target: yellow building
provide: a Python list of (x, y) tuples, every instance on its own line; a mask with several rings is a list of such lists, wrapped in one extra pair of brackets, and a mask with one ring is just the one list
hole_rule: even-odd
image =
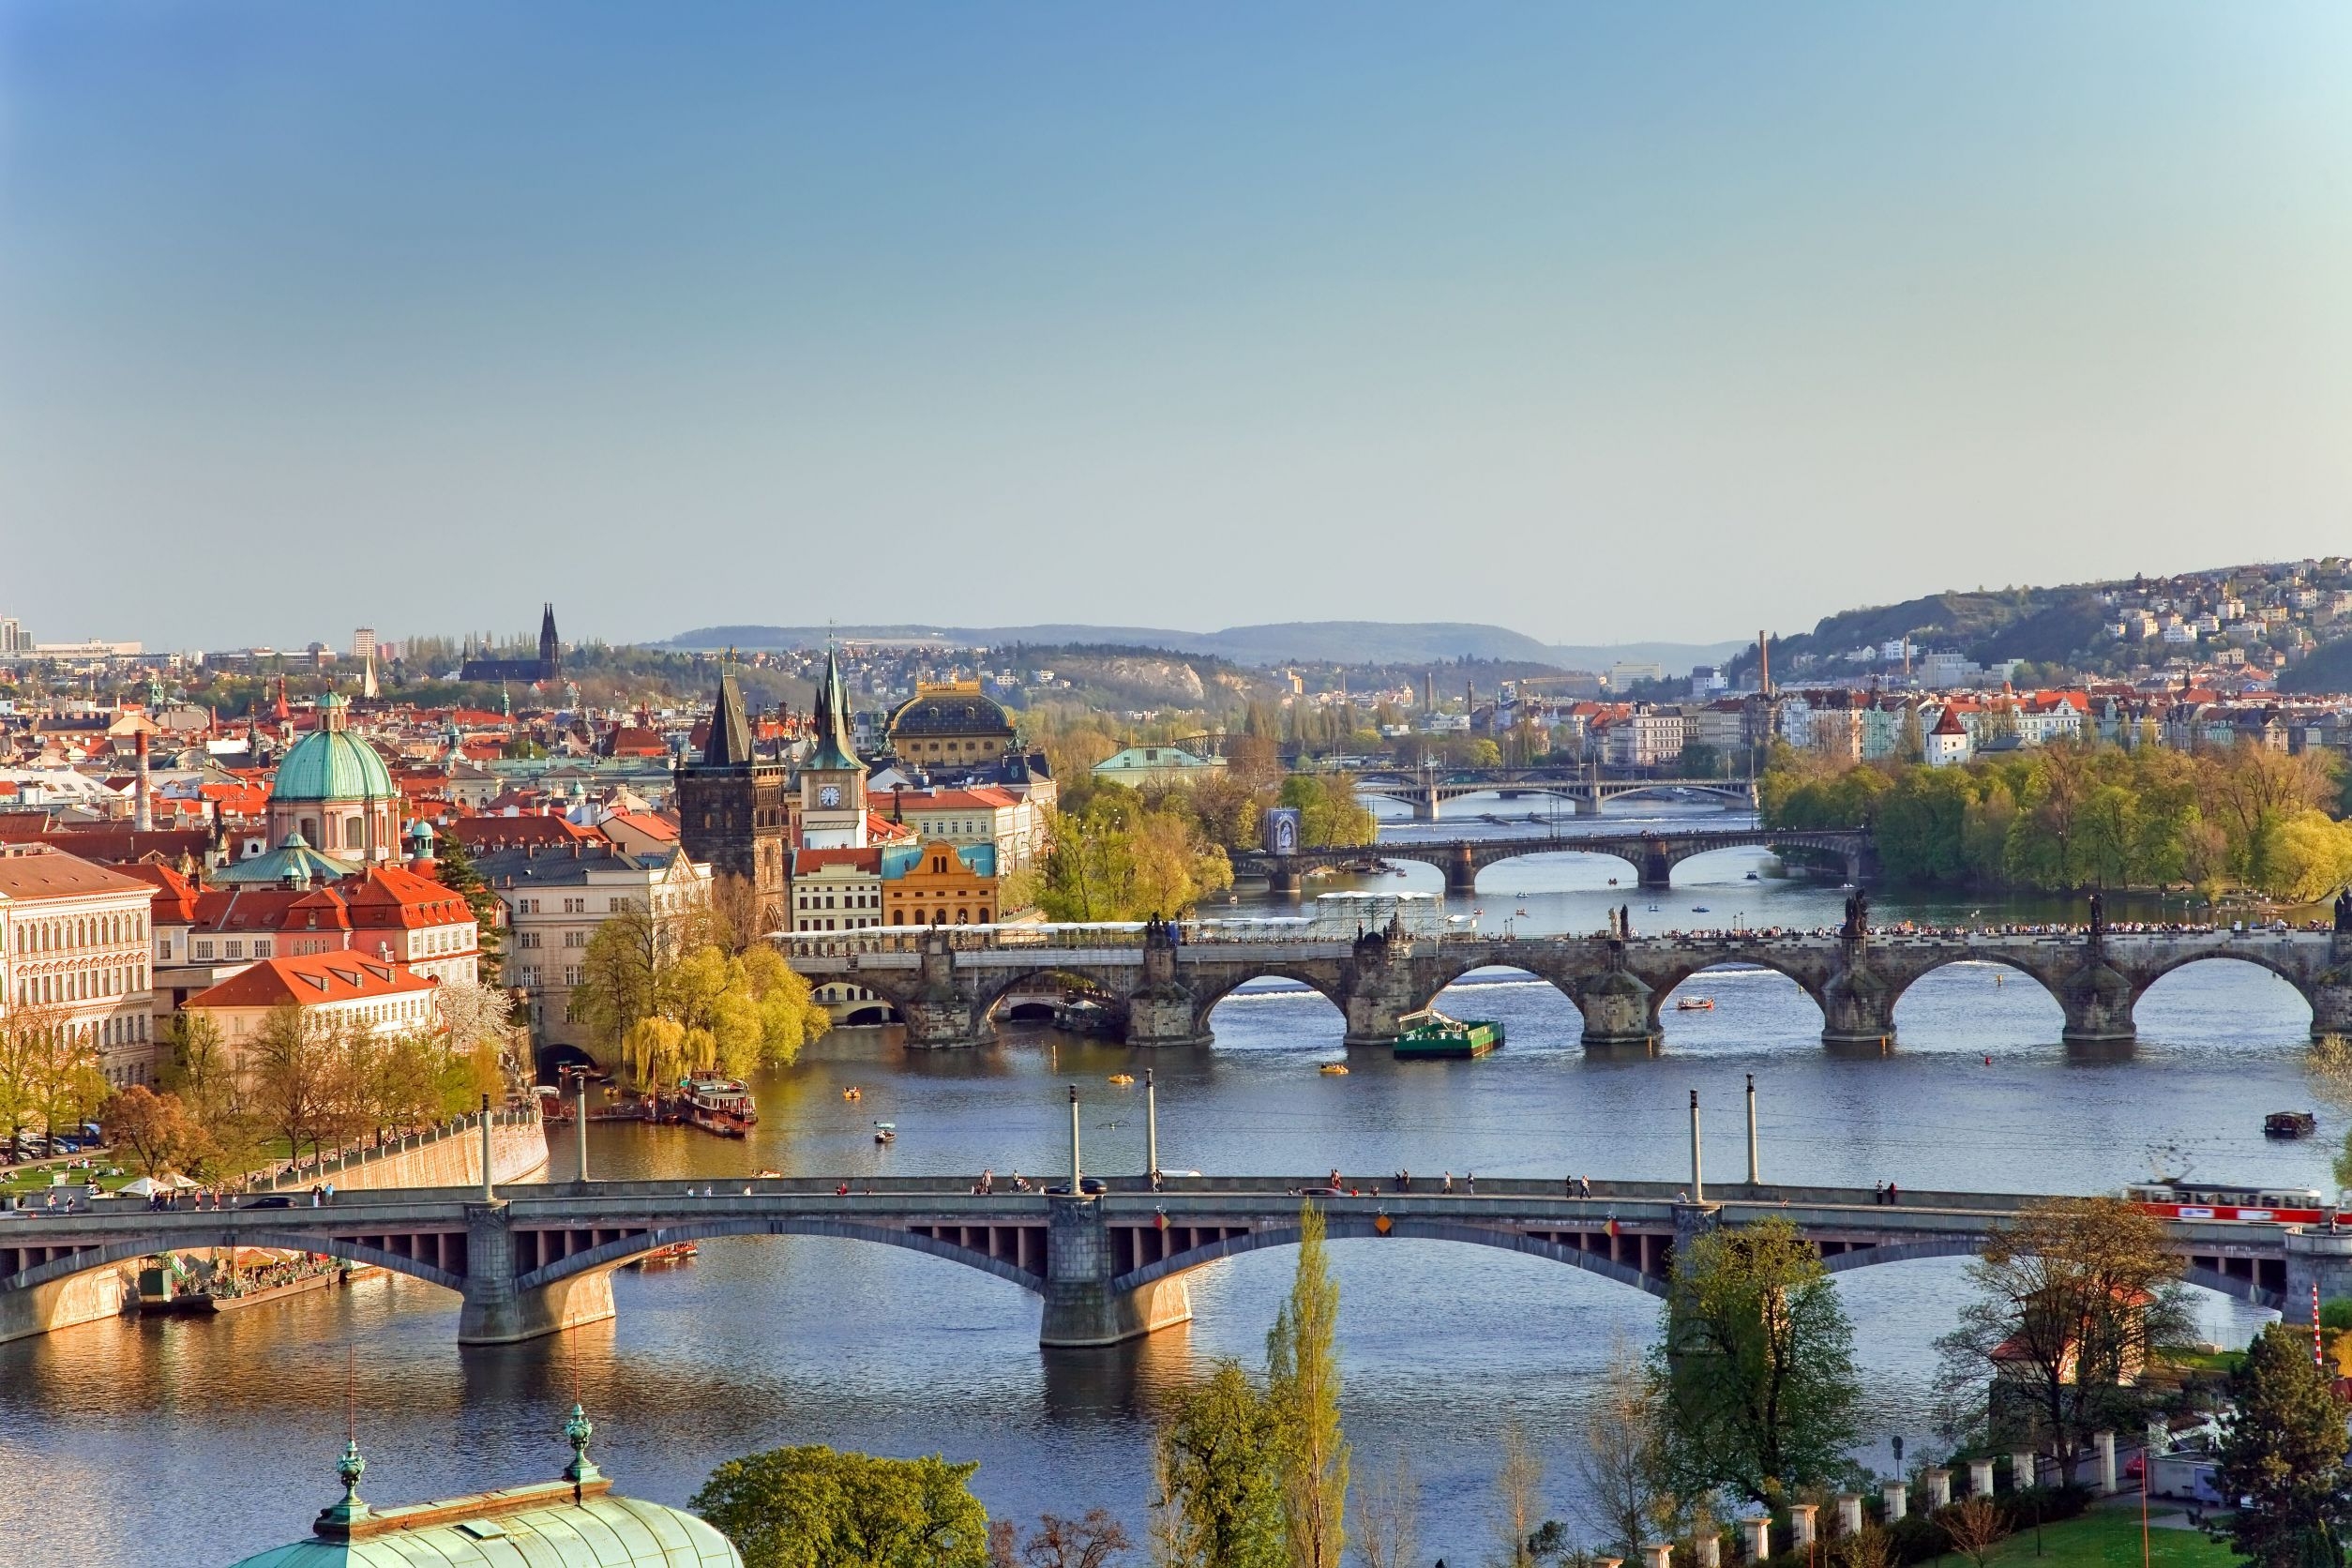
[(893, 876), (886, 873), (882, 883), (885, 923), (894, 927), (985, 925), (994, 922), (998, 909), (994, 847), (988, 845), (957, 845), (935, 839), (922, 843), (920, 852)]

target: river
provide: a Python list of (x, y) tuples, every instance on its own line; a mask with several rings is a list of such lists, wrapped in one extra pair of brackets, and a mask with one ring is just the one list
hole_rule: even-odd
[[(217, 1319), (111, 1320), (0, 1348), (0, 1530), (16, 1568), (223, 1562), (298, 1536), (329, 1500), (344, 1428), (344, 1346), (356, 1344), (355, 1403), (370, 1500), (399, 1502), (554, 1476), (575, 1384), (599, 1427), (593, 1453), (622, 1491), (681, 1504), (724, 1458), (794, 1441), (979, 1460), (974, 1486), (994, 1515), (1074, 1514), (1101, 1503), (1139, 1523), (1148, 1494), (1149, 1425), (1168, 1393), (1227, 1355), (1255, 1365), (1295, 1255), (1279, 1248), (1211, 1266), (1192, 1278), (1195, 1322), (1114, 1352), (1042, 1354), (1034, 1297), (975, 1271), (897, 1249), (806, 1237), (710, 1242), (690, 1264), (615, 1276), (617, 1319), (530, 1346), (458, 1352), (455, 1298), (415, 1280), (380, 1279)], [(1701, 1092), (1712, 1171), (1739, 1172), (1743, 1076), (1755, 1074), (1768, 1179), (2008, 1190), (2100, 1192), (2147, 1172), (2152, 1147), (2189, 1158), (2197, 1173), (2323, 1185), (2348, 1119), (2306, 1075), (2307, 1009), (2282, 981), (2250, 966), (2214, 961), (2167, 976), (2139, 1006), (2140, 1044), (2127, 1051), (2068, 1051), (2057, 1006), (2035, 986), (1984, 965), (1941, 970), (1903, 997), (1892, 1055), (1826, 1054), (1816, 1007), (1788, 981), (1761, 971), (1709, 972), (1685, 985), (1715, 1009), (1668, 1013), (1657, 1056), (1587, 1057), (1572, 1003), (1541, 983), (1473, 977), (1440, 1001), (1449, 1012), (1506, 1022), (1507, 1048), (1479, 1063), (1399, 1063), (1359, 1050), (1344, 1078), (1315, 1070), (1343, 1054), (1338, 1013), (1312, 992), (1250, 989), (1217, 1007), (1214, 1048), (1157, 1057), (1163, 1165), (1209, 1171), (1353, 1169), (1678, 1177), (1687, 1173), (1686, 1092)], [(1360, 1474), (1408, 1452), (1421, 1481), (1423, 1556), (1484, 1556), (1499, 1423), (1520, 1421), (1545, 1461), (1548, 1512), (1576, 1522), (1570, 1459), (1591, 1374), (1620, 1343), (1647, 1344), (1658, 1303), (1578, 1269), (1440, 1242), (1336, 1244), (1345, 1418)], [(1051, 1170), (1066, 1157), (1066, 1084), (1080, 1086), (1090, 1169), (1141, 1168), (1141, 1093), (1105, 1081), (1147, 1063), (1123, 1048), (1021, 1028), (978, 1051), (907, 1052), (893, 1029), (839, 1030), (758, 1085), (763, 1120), (747, 1148), (685, 1129), (595, 1126), (591, 1166), (608, 1176)], [(1622, 862), (1553, 854), (1499, 863), (1481, 877), (1482, 923), (1529, 933), (1598, 929), (1609, 906), (1630, 901), (1637, 928), (1836, 922), (1842, 895), (1814, 883), (1747, 878), (1762, 852), (1724, 851), (1681, 865), (1672, 894), (1640, 895)], [(1885, 1467), (1889, 1436), (1932, 1444), (1925, 1386), (1962, 1282), (1957, 1259), (1888, 1265), (1838, 1276), (1866, 1377), (1870, 1436), (1862, 1456)], [(1878, 920), (2064, 916), (2062, 905), (1908, 902), (1884, 897)], [(1527, 815), (1524, 804), (1479, 803), (1410, 833), (1529, 832), (1479, 820)], [(1624, 807), (1585, 827), (1736, 822), (1712, 811)], [(2284, 1145), (2262, 1138), (2265, 1111), (2314, 1108), (2319, 1137)], [(2204, 1296), (2210, 1335), (2239, 1341), (2263, 1315)], [(1437, 891), (1434, 869), (1372, 884)], [(895, 1146), (870, 1141), (875, 1119), (897, 1124)], [(552, 1177), (570, 1175), (569, 1140), (559, 1138)]]

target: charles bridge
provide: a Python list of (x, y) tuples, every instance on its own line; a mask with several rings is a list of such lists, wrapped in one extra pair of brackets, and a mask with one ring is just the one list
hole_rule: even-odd
[[(1168, 1177), (1159, 1191), (1144, 1177), (1110, 1178), (1102, 1193), (980, 1192), (974, 1176), (859, 1178), (852, 1192), (829, 1178), (571, 1183), (504, 1188), (386, 1189), (342, 1195), (324, 1207), (157, 1213), (125, 1200), (101, 1200), (95, 1213), (0, 1215), (0, 1342), (121, 1310), (119, 1268), (154, 1254), (240, 1247), (305, 1252), (383, 1267), (457, 1293), (460, 1344), (510, 1344), (614, 1316), (611, 1271), (671, 1244), (747, 1235), (824, 1236), (893, 1245), (978, 1269), (1042, 1298), (1040, 1343), (1049, 1348), (1110, 1345), (1189, 1319), (1188, 1273), (1227, 1257), (1297, 1243), (1303, 1197), (1325, 1177)], [(1704, 1229), (1777, 1215), (1798, 1226), (1834, 1273), (1881, 1263), (1971, 1254), (2030, 1198), (2022, 1195), (1908, 1192), (1893, 1206), (1862, 1190), (1742, 1183), (1726, 1187), (1652, 1183), (1480, 1179), (1474, 1191), (1445, 1191), (1424, 1176), (1405, 1191), (1388, 1176), (1343, 1176), (1338, 1193), (1314, 1196), (1334, 1240), (1440, 1241), (1492, 1247), (1557, 1261), (1662, 1296), (1678, 1244)], [(2190, 1282), (2269, 1306), (2306, 1299), (2314, 1282), (2329, 1297), (2352, 1293), (2352, 1234), (2243, 1223), (2166, 1222)]]
[(1727, 848), (1760, 847), (1843, 864), (1847, 881), (1857, 884), (1877, 880), (1879, 867), (1871, 834), (1860, 829), (1799, 830), (1754, 828), (1620, 834), (1562, 834), (1455, 838), (1382, 839), (1371, 846), (1304, 848), (1286, 853), (1249, 850), (1230, 855), (1236, 877), (1264, 877), (1274, 893), (1296, 893), (1311, 872), (1373, 862), (1411, 861), (1440, 868), (1449, 894), (1474, 894), (1478, 871), (1500, 861), (1530, 854), (1581, 852), (1614, 856), (1632, 865), (1642, 890), (1667, 889), (1672, 867), (1695, 856)]
[(1533, 766), (1519, 768), (1469, 769), (1369, 769), (1354, 776), (1357, 794), (1410, 804), (1415, 821), (1439, 822), (1444, 803), (1475, 794), (1491, 793), (1508, 799), (1535, 795), (1569, 803), (1573, 813), (1598, 815), (1605, 802), (1629, 795), (1669, 792), (1715, 799), (1730, 809), (1751, 809), (1757, 802), (1753, 779), (1624, 777), (1603, 777), (1587, 766)]
[(2135, 1039), (2134, 1004), (2158, 979), (2192, 962), (2228, 959), (2254, 964), (2286, 980), (2311, 1005), (2313, 1036), (2352, 1032), (2352, 930), (2197, 930), (2118, 933), (2099, 926), (2028, 934), (1968, 931), (1921, 933), (1872, 929), (1850, 919), (1843, 929), (1515, 938), (1505, 935), (1410, 936), (1396, 927), (1345, 940), (1245, 936), (1214, 925), (894, 929), (779, 937), (792, 967), (813, 981), (862, 986), (898, 1011), (912, 1045), (939, 1048), (981, 1044), (992, 1037), (991, 1012), (1015, 988), (1076, 987), (1123, 1011), (1127, 1043), (1143, 1048), (1209, 1044), (1212, 1010), (1239, 986), (1261, 978), (1287, 979), (1315, 989), (1340, 1009), (1349, 1047), (1394, 1044), (1407, 1016), (1430, 1006), (1450, 984), (1479, 970), (1515, 971), (1553, 984), (1579, 1008), (1585, 1047), (1654, 1048), (1662, 1037), (1661, 1004), (1685, 979), (1717, 966), (1758, 966), (1789, 977), (1821, 1008), (1825, 1047), (1891, 1049), (1895, 1042), (1894, 1009), (1905, 991), (1928, 972), (1957, 962), (1994, 963), (2032, 978), (2058, 1003), (2067, 1045), (2124, 1045)]

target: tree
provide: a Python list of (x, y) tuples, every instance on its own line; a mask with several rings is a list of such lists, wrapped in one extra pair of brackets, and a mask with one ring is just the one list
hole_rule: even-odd
[(0, 1011), (0, 1126), (5, 1126), (8, 1149), (41, 1112), (46, 1101), (46, 1079), (53, 1048), (53, 1037), (65, 1029), (62, 1016), (47, 1004), (24, 1003)]
[(327, 1138), (339, 1135), (345, 1121), (338, 1092), (343, 1087), (338, 1030), (324, 1021), (307, 1018), (302, 1009), (289, 1002), (272, 1009), (262, 1021), (247, 1057), (252, 1082), (252, 1108), (263, 1123), (286, 1141), (291, 1153), (299, 1156), (306, 1143), (320, 1153)]
[(1324, 1217), (1312, 1202), (1302, 1203), (1300, 1242), (1293, 1287), (1268, 1336), (1268, 1401), (1280, 1429), (1280, 1461), (1286, 1532), (1293, 1568), (1337, 1568), (1344, 1555), (1349, 1451), (1341, 1429), (1338, 1404), (1340, 1380), (1334, 1348), (1339, 1292), (1327, 1269)]
[(1750, 1226), (1710, 1230), (1679, 1252), (1670, 1284), (1655, 1372), (1665, 1389), (1668, 1464), (1680, 1492), (1692, 1495), (1726, 1486), (1767, 1506), (1836, 1473), (1856, 1434), (1860, 1393), (1853, 1364), (1851, 1329), (1818, 1255), (1790, 1222), (1775, 1214)]
[(1681, 748), (1678, 767), (1682, 776), (1692, 778), (1712, 778), (1720, 776), (1724, 767), (1724, 757), (1719, 747), (1705, 742), (1686, 742)]
[(1571, 1461), (1582, 1496), (1578, 1506), (1586, 1524), (1603, 1546), (1627, 1560), (1635, 1560), (1644, 1543), (1659, 1533), (1671, 1534), (1676, 1512), (1666, 1481), (1664, 1403), (1658, 1385), (1629, 1343), (1620, 1336), (1601, 1378), (1597, 1395), (1584, 1418), (1584, 1450)]
[(133, 1085), (112, 1093), (100, 1109), (100, 1126), (110, 1145), (129, 1150), (143, 1173), (150, 1177), (180, 1169), (188, 1150), (199, 1135), (177, 1096), (167, 1093), (159, 1096), (143, 1085)]
[(1986, 1568), (1995, 1547), (2009, 1532), (2001, 1509), (1988, 1497), (1977, 1493), (1962, 1500), (1941, 1515), (1938, 1521), (1953, 1550), (1977, 1568)]
[(2224, 1497), (2247, 1499), (2244, 1506), (2207, 1527), (2216, 1538), (2227, 1538), (2239, 1555), (2266, 1568), (2340, 1568), (2345, 1560), (2340, 1533), (2352, 1525), (2352, 1474), (2345, 1470), (2347, 1437), (2344, 1411), (2333, 1396), (2328, 1371), (2315, 1364), (2307, 1336), (2285, 1324), (2265, 1326), (2229, 1382), (2235, 1410), (2226, 1421), (2213, 1484)]
[(1493, 1517), (1498, 1554), (1490, 1560), (1495, 1568), (1530, 1568), (1537, 1561), (1535, 1538), (1541, 1506), (1542, 1464), (1532, 1450), (1519, 1423), (1514, 1419), (1504, 1422), (1500, 1437), (1503, 1458), (1496, 1477)]
[(454, 833), (435, 840), (433, 869), (435, 879), (465, 900), (476, 925), (477, 966), (482, 979), (495, 986), (501, 972), (503, 905), (474, 864), (467, 847)]
[(1355, 1485), (1353, 1514), (1356, 1522), (1350, 1539), (1364, 1568), (1417, 1568), (1419, 1488), (1408, 1450), (1400, 1446), (1394, 1465), (1387, 1472)]
[(726, 1462), (715, 1470), (689, 1505), (735, 1544), (747, 1568), (987, 1568), (988, 1523), (985, 1509), (967, 1487), (976, 1463), (950, 1464), (938, 1455), (910, 1460), (885, 1458), (811, 1445), (776, 1449)]
[(1289, 1568), (1289, 1557), (1285, 1539), (1285, 1496), (1277, 1448), (1282, 1437), (1280, 1421), (1240, 1365), (1228, 1361), (1205, 1382), (1181, 1395), (1158, 1436), (1156, 1459), (1162, 1490), (1153, 1506), (1164, 1513), (1156, 1537), (1168, 1568)]
[(1996, 1437), (2016, 1437), (2059, 1455), (2073, 1451), (2092, 1430), (2135, 1417), (2149, 1397), (2134, 1381), (2157, 1347), (2185, 1338), (2192, 1320), (2177, 1282), (2183, 1265), (2167, 1250), (2162, 1224), (2130, 1203), (2112, 1198), (2058, 1199), (2028, 1206), (1994, 1234), (1966, 1271), (1978, 1294), (1961, 1307), (1957, 1328), (1938, 1341), (1948, 1400), (1983, 1410), (1983, 1396), (1993, 1380), (1991, 1355), (1999, 1347), (2009, 1372), (1996, 1385), (2008, 1398), (1994, 1401)]
[(1097, 1506), (1075, 1521), (1049, 1514), (1041, 1515), (1038, 1527), (1019, 1548), (1018, 1561), (1030, 1568), (1102, 1568), (1127, 1553), (1132, 1544), (1122, 1523), (1107, 1510)]

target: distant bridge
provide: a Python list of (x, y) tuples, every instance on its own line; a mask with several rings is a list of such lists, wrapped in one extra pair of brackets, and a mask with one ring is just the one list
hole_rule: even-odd
[(790, 934), (777, 939), (792, 968), (816, 982), (861, 986), (899, 1012), (912, 1046), (954, 1047), (993, 1039), (992, 1011), (1015, 988), (1068, 979), (1125, 1008), (1127, 1043), (1148, 1048), (1207, 1044), (1213, 1008), (1243, 984), (1263, 977), (1289, 979), (1316, 990), (1341, 1010), (1349, 1046), (1393, 1045), (1407, 1015), (1429, 1006), (1448, 986), (1477, 970), (1514, 970), (1553, 984), (1578, 1006), (1586, 1047), (1653, 1048), (1662, 1036), (1660, 1006), (1679, 984), (1710, 968), (1753, 964), (1789, 977), (1821, 1008), (1825, 1046), (1886, 1049), (1894, 1045), (1893, 1009), (1907, 988), (1934, 970), (1963, 961), (1996, 963), (2031, 977), (2060, 1007), (2067, 1044), (2124, 1044), (2135, 1039), (2133, 1007), (2157, 979), (2188, 963), (2225, 958), (2253, 963), (2282, 977), (2311, 1004), (2313, 1035), (2352, 1033), (2352, 932), (2268, 930), (2117, 933), (2087, 929), (2039, 933), (1760, 930), (1523, 938), (1471, 934), (1417, 938), (1395, 929), (1332, 941), (1280, 933), (1258, 939), (1207, 924), (1137, 927), (872, 928), (858, 932)]
[(1508, 798), (1537, 794), (1569, 803), (1573, 813), (1598, 815), (1605, 802), (1627, 795), (1678, 792), (1712, 798), (1728, 809), (1753, 809), (1758, 802), (1753, 779), (1626, 777), (1605, 777), (1588, 767), (1540, 766), (1493, 769), (1370, 769), (1355, 776), (1356, 793), (1410, 804), (1415, 821), (1438, 822), (1444, 802), (1478, 793), (1494, 793)]
[[(1108, 1345), (1190, 1319), (1186, 1274), (1217, 1259), (1297, 1242), (1302, 1193), (1321, 1176), (1172, 1178), (1155, 1194), (1142, 1178), (1113, 1179), (1102, 1197), (974, 1191), (976, 1177), (874, 1178), (844, 1197), (828, 1179), (591, 1183), (512, 1187), (489, 1199), (476, 1188), (350, 1192), (324, 1208), (154, 1213), (130, 1200), (101, 1200), (98, 1213), (0, 1220), (0, 1341), (47, 1332), (76, 1288), (112, 1288), (117, 1267), (158, 1253), (242, 1247), (311, 1253), (384, 1268), (459, 1293), (460, 1344), (509, 1344), (613, 1316), (611, 1271), (664, 1245), (737, 1235), (819, 1235), (897, 1246), (976, 1269), (1043, 1298), (1039, 1341), (1049, 1348)], [(1400, 1193), (1391, 1176), (1342, 1176), (1350, 1196), (1316, 1199), (1336, 1241), (1453, 1241), (1557, 1261), (1661, 1295), (1678, 1247), (1704, 1229), (1777, 1215), (1795, 1224), (1836, 1272), (1884, 1262), (1971, 1254), (2030, 1198), (2012, 1194), (1908, 1193), (1892, 1208), (1861, 1189), (1777, 1185), (1709, 1186), (1705, 1203), (1667, 1182), (1600, 1182), (1572, 1197), (1564, 1180), (1480, 1180), (1476, 1192), (1441, 1193), (1425, 1176)], [(2330, 1295), (2352, 1294), (2352, 1238), (2254, 1224), (2173, 1221), (2166, 1228), (2193, 1282), (2266, 1305), (2304, 1299), (2314, 1280)]]
[(1286, 854), (1243, 851), (1230, 856), (1236, 876), (1264, 877), (1274, 893), (1298, 892), (1303, 878), (1314, 871), (1374, 861), (1410, 860), (1437, 867), (1443, 872), (1449, 894), (1474, 894), (1477, 873), (1485, 867), (1511, 858), (1540, 853), (1582, 852), (1616, 856), (1636, 867), (1638, 887), (1654, 891), (1669, 887), (1671, 867), (1691, 857), (1725, 848), (1748, 847), (1803, 850), (1844, 862), (1847, 881), (1858, 883), (1877, 879), (1877, 864), (1872, 835), (1861, 829), (1780, 830), (1759, 828), (1631, 834), (1551, 835), (1477, 838), (1381, 839), (1370, 846), (1304, 849)]

